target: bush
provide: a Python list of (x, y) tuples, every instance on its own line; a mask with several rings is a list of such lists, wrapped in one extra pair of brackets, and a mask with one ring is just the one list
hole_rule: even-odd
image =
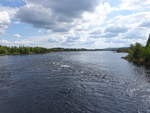
[(146, 64), (150, 65), (150, 38), (149, 38), (145, 47), (144, 47), (139, 43), (134, 44), (136, 45), (131, 45), (131, 46), (128, 51), (128, 56), (126, 57), (127, 59), (136, 63), (139, 63)]

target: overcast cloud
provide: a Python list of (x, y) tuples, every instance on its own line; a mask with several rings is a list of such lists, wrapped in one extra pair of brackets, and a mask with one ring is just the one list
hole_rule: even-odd
[(26, 5), (19, 10), (16, 16), (20, 21), (31, 24), (35, 27), (49, 29), (55, 32), (64, 32), (69, 30), (72, 25), (69, 25), (76, 19), (81, 18), (82, 14), (86, 11), (93, 11), (96, 6), (98, 2), (97, 0), (41, 0), (26, 0)]

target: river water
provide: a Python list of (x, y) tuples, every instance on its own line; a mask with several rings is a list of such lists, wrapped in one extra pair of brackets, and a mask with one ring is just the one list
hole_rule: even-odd
[(98, 51), (96, 52), (62, 52), (46, 54), (32, 55), (4, 56), (0, 56), (0, 113), (150, 113), (150, 69), (146, 68), (142, 66), (138, 66), (127, 61), (120, 57), (127, 55), (125, 53), (105, 52)]

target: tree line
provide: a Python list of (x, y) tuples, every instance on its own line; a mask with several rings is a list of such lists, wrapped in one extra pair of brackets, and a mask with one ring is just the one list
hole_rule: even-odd
[(0, 44), (0, 55), (12, 55), (27, 54), (38, 54), (43, 53), (56, 52), (71, 51), (87, 51), (87, 49), (81, 48), (82, 49), (70, 48), (51, 48), (51, 49), (40, 47), (26, 47), (22, 46), (18, 47), (14, 46), (10, 47), (6, 46), (1, 46)]
[(15, 47), (0, 46), (0, 54), (2, 55), (17, 54), (30, 54), (37, 53), (35, 54), (41, 53), (45, 53), (49, 52), (49, 49), (44, 48), (40, 47), (17, 47), (13, 46)]

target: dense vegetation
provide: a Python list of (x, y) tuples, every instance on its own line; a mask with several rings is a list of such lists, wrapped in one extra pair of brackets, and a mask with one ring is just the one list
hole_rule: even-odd
[(5, 55), (14, 54), (14, 55), (19, 54), (32, 54), (37, 53), (35, 54), (41, 53), (45, 53), (49, 52), (49, 50), (45, 48), (39, 47), (33, 47), (35, 48), (31, 47), (14, 47), (0, 46), (0, 53), (1, 55)]
[(124, 52), (128, 52), (129, 50), (129, 48), (127, 47), (125, 48), (118, 48), (116, 51), (119, 53)]
[(131, 45), (131, 46), (128, 50), (128, 56), (127, 56), (124, 58), (135, 63), (140, 64), (150, 65), (150, 35), (149, 38), (147, 42), (146, 46), (143, 46), (139, 43), (134, 44), (136, 45)]
[(69, 49), (63, 48), (53, 48), (49, 49), (40, 47), (26, 47), (20, 46), (22, 47), (17, 47), (13, 46), (15, 47), (0, 46), (0, 55), (12, 55), (27, 54), (36, 54), (45, 53), (54, 52), (69, 51), (87, 51), (87, 49), (77, 49), (71, 48), (72, 49), (67, 48)]

